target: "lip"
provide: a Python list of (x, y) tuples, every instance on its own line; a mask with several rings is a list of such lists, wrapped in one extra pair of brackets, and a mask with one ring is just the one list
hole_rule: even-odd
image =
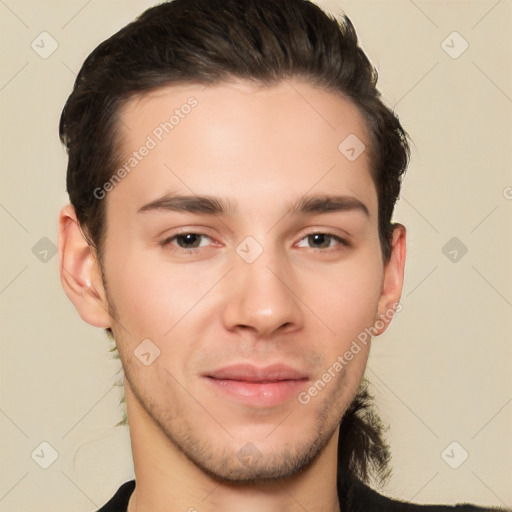
[(264, 367), (260, 367), (250, 364), (238, 364), (216, 370), (204, 375), (206, 381), (215, 391), (248, 405), (255, 407), (272, 407), (280, 404), (296, 396), (309, 379), (308, 375), (287, 365), (277, 364)]

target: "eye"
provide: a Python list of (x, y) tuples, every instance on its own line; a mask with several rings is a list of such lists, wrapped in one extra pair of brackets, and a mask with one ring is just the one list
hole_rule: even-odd
[(319, 249), (329, 249), (338, 245), (347, 246), (349, 245), (345, 240), (335, 235), (324, 233), (312, 233), (300, 240), (297, 246), (300, 247), (309, 247)]
[(184, 233), (175, 235), (166, 239), (160, 244), (164, 246), (169, 245), (174, 245), (180, 248), (185, 249), (195, 249), (209, 245), (208, 241), (211, 242), (211, 238), (204, 234), (198, 233)]

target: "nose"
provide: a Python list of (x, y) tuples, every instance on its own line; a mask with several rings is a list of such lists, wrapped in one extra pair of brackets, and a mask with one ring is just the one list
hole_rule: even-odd
[(227, 300), (223, 312), (223, 320), (225, 328), (245, 336), (250, 335), (256, 338), (263, 338), (278, 334), (284, 334), (300, 329), (303, 324), (303, 315), (297, 288), (291, 269), (284, 263), (279, 263), (275, 257), (266, 251), (255, 261), (249, 264), (239, 258), (230, 274), (225, 286)]

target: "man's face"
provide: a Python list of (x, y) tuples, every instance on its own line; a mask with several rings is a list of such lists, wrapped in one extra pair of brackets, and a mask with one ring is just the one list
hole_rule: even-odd
[[(222, 478), (240, 480), (286, 476), (306, 466), (335, 437), (340, 419), (357, 390), (365, 368), (369, 345), (364, 346), (340, 371), (332, 367), (357, 336), (376, 321), (384, 274), (378, 234), (376, 189), (369, 173), (368, 149), (353, 161), (337, 148), (350, 133), (369, 145), (363, 118), (351, 103), (323, 90), (291, 80), (270, 88), (239, 83), (235, 85), (167, 87), (130, 101), (121, 112), (123, 164), (138, 150), (137, 163), (106, 197), (107, 220), (103, 264), (109, 307), (117, 321), (112, 326), (125, 372), (129, 421), (153, 422), (160, 433), (199, 467)], [(332, 379), (317, 386), (317, 392), (307, 392), (330, 367)], [(161, 127), (178, 108), (170, 130)], [(177, 196), (187, 196), (189, 200), (172, 201)], [(204, 196), (214, 201), (205, 205)]]

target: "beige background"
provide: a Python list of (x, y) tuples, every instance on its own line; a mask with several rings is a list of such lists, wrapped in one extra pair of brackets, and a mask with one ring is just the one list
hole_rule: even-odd
[[(368, 371), (384, 422), (391, 424), (389, 435), (393, 453), (394, 474), (383, 493), (420, 502), (470, 502), (512, 506), (512, 271), (512, 221), (511, 125), (512, 101), (511, 38), (512, 4), (509, 0), (453, 1), (413, 0), (351, 0), (322, 2), (336, 13), (343, 8), (354, 22), (366, 51), (380, 72), (380, 86), (389, 105), (394, 106), (416, 145), (396, 217), (408, 227), (408, 258), (402, 310), (387, 333), (374, 341)], [(151, 1), (76, 0), (46, 1), (0, 0), (1, 65), (0, 78), (2, 186), (0, 196), (0, 221), (2, 237), (0, 280), (0, 306), (2, 315), (0, 421), (0, 512), (92, 511), (107, 501), (121, 483), (134, 476), (127, 428), (113, 426), (121, 419), (120, 388), (113, 386), (120, 364), (112, 359), (104, 333), (83, 323), (61, 290), (56, 261), (44, 236), (55, 243), (58, 209), (66, 202), (65, 185), (66, 156), (57, 138), (58, 118), (81, 63), (95, 46), (151, 5)], [(55, 52), (44, 59), (30, 47), (44, 30), (59, 43)], [(59, 457), (47, 470), (40, 467), (34, 460), (44, 440), (55, 449)], [(469, 251), (453, 263), (441, 250), (455, 236)], [(470, 457), (455, 470), (446, 463), (460, 461), (464, 449)], [(457, 58), (450, 57), (463, 49), (464, 41), (470, 46)], [(453, 451), (444, 449), (455, 440), (458, 444)]]

